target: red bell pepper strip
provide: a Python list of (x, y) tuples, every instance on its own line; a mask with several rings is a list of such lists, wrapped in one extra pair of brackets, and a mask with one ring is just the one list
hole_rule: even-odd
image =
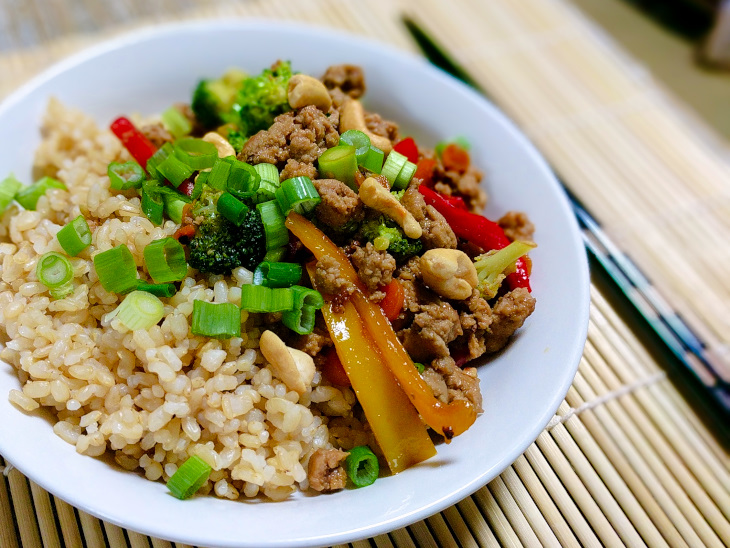
[(396, 321), (403, 307), (405, 295), (403, 288), (399, 281), (397, 279), (393, 279), (384, 289), (385, 293), (385, 297), (379, 304), (385, 315), (390, 322)]
[(393, 146), (393, 150), (405, 156), (411, 162), (415, 164), (419, 163), (418, 162), (419, 154), (418, 148), (413, 138), (409, 137), (403, 139), (397, 143)]
[(156, 152), (157, 148), (134, 126), (130, 120), (125, 117), (120, 117), (113, 121), (110, 127), (111, 131), (116, 135), (135, 160), (145, 169), (147, 162), (152, 155)]
[[(427, 204), (431, 205), (442, 214), (454, 232), (456, 236), (464, 239), (480, 247), (486, 251), (503, 248), (510, 244), (510, 240), (499, 225), (483, 216), (463, 210), (450, 203), (444, 196), (420, 184), (419, 191), (424, 197)], [(523, 287), (530, 291), (529, 276), (526, 260), (523, 256), (515, 264), (515, 271), (507, 276), (506, 280), (511, 290), (519, 287)]]
[(459, 209), (468, 210), (468, 208), (462, 197), (458, 196), (448, 196), (442, 195), (447, 202), (451, 205)]

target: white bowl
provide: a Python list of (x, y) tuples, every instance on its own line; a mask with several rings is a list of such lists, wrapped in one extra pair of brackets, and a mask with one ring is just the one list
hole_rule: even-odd
[(255, 73), (278, 59), (290, 59), (295, 70), (319, 76), (330, 64), (351, 63), (364, 67), (368, 88), (365, 101), (368, 108), (399, 122), (404, 134), (414, 135), (420, 144), (431, 146), (443, 139), (463, 135), (472, 143), (472, 159), (487, 173), (485, 185), (491, 199), (486, 214), (495, 218), (508, 210), (525, 210), (537, 228), (532, 285), (538, 308), (505, 350), (479, 367), (485, 410), (471, 429), (448, 445), (441, 445), (435, 457), (396, 476), (382, 478), (370, 487), (317, 496), (298, 495), (279, 503), (252, 501), (233, 502), (201, 496), (182, 502), (169, 495), (164, 484), (151, 482), (102, 460), (82, 456), (52, 432), (51, 421), (38, 414), (24, 414), (8, 402), (6, 394), (20, 385), (11, 366), (0, 362), (0, 454), (39, 485), (73, 505), (109, 522), (157, 537), (196, 545), (228, 547), (255, 547), (331, 545), (363, 538), (399, 528), (449, 507), (487, 483), (508, 466), (535, 440), (563, 399), (575, 374), (586, 336), (589, 299), (589, 278), (585, 251), (565, 194), (539, 154), (507, 118), (475, 92), (419, 59), (372, 42), (314, 27), (252, 20), (243, 21), (208, 21), (149, 29), (117, 39), (63, 61), (16, 92), (0, 106), (0, 175), (13, 172), (22, 179), (30, 180), (33, 151), (39, 142), (39, 123), (51, 95), (92, 115), (103, 126), (122, 113), (156, 114), (175, 101), (189, 101), (193, 87), (200, 77), (215, 77), (233, 65)]

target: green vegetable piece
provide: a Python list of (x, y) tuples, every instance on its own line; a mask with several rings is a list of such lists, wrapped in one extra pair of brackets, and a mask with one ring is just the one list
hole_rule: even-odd
[(73, 268), (68, 258), (56, 252), (47, 252), (39, 258), (36, 268), (36, 274), (40, 282), (44, 284), (49, 290), (52, 296), (57, 299), (64, 298), (73, 292)]
[(136, 266), (133, 256), (125, 244), (121, 245), (96, 254), (93, 259), (94, 266), (98, 277), (101, 284), (105, 290), (111, 293), (124, 293), (136, 289), (138, 283)]
[(336, 179), (346, 184), (357, 193), (357, 186), (355, 182), (355, 174), (357, 170), (357, 160), (355, 147), (350, 145), (338, 145), (327, 150), (318, 158), (318, 169), (321, 178)]
[(536, 247), (535, 243), (517, 240), (499, 250), (491, 251), (476, 258), (474, 263), (477, 271), (479, 281), (477, 287), (481, 293), (483, 298), (488, 300), (495, 297), (503, 281), (510, 269), (518, 259)]
[(345, 462), (345, 468), (348, 475), (354, 486), (358, 488), (364, 487), (373, 484), (379, 475), (379, 464), (376, 456), (368, 446), (358, 446), (350, 450)]
[(191, 133), (192, 129), (192, 123), (177, 107), (172, 106), (162, 112), (161, 117), (162, 123), (172, 136), (173, 135), (177, 140)]
[(151, 277), (157, 284), (178, 281), (182, 280), (187, 274), (187, 265), (185, 255), (185, 250), (178, 240), (168, 237), (152, 241), (144, 248), (143, 253), (145, 265)]
[(164, 305), (157, 296), (153, 295), (151, 292), (136, 290), (128, 294), (107, 319), (116, 318), (125, 327), (131, 331), (140, 329), (147, 330), (160, 322), (164, 315)]
[(240, 337), (241, 333), (241, 309), (233, 303), (211, 303), (199, 300), (194, 300), (193, 304), (194, 305), (191, 324), (191, 332), (195, 335), (203, 336), (220, 339), (226, 339), (234, 337)]
[(184, 462), (167, 482), (167, 486), (171, 493), (177, 498), (181, 500), (185, 500), (189, 498), (199, 490), (207, 480), (212, 470), (210, 466), (195, 454)]
[(24, 185), (11, 174), (2, 181), (0, 183), (0, 218), (15, 198), (16, 194)]
[(57, 238), (61, 246), (68, 255), (72, 256), (76, 256), (90, 245), (92, 240), (92, 235), (86, 219), (80, 215), (61, 229), (57, 234)]
[(57, 189), (68, 190), (66, 186), (61, 182), (51, 177), (43, 177), (33, 184), (29, 186), (20, 189), (15, 196), (15, 200), (23, 207), (28, 210), (35, 210), (37, 205), (38, 199), (51, 189)]

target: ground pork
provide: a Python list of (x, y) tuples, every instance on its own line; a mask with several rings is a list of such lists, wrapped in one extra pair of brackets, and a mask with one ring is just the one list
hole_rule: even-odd
[(390, 283), (396, 267), (396, 260), (386, 251), (377, 251), (372, 244), (368, 241), (365, 247), (357, 246), (350, 257), (357, 271), (360, 278), (369, 290), (373, 291)]
[(451, 170), (445, 170), (442, 163), (438, 162), (433, 172), (432, 178), (435, 190), (443, 194), (460, 196), (465, 202), (470, 211), (481, 214), (487, 202), (487, 195), (480, 184), (484, 174), (479, 170), (471, 166), (463, 173)]
[(304, 165), (312, 166), (324, 151), (338, 144), (339, 140), (338, 126), (339, 116), (336, 110), (328, 117), (313, 105), (309, 105), (297, 111), (285, 113), (275, 118), (274, 122), (268, 130), (261, 130), (250, 138), (237, 158), (250, 164), (267, 163), (276, 165), (282, 172), (282, 177), (287, 178), (293, 173), (303, 173), (305, 169), (313, 178), (317, 176), (316, 168), (305, 168)]
[(482, 412), (482, 397), (478, 377), (456, 366), (453, 358), (448, 356), (435, 359), (425, 369), (422, 376), (433, 391), (435, 397), (444, 402), (448, 403), (456, 399), (463, 399), (472, 403), (478, 412)]
[(489, 333), (485, 341), (487, 352), (495, 352), (504, 347), (508, 340), (523, 324), (526, 318), (535, 310), (535, 298), (524, 288), (516, 288), (498, 299), (492, 310), (492, 322), (489, 329)]
[(421, 183), (419, 179), (414, 178), (400, 201), (406, 209), (410, 212), (419, 223), (423, 231), (421, 239), (426, 249), (443, 248), (456, 249), (458, 241), (453, 231), (444, 218), (436, 209), (431, 206), (426, 204), (422, 195), (418, 190), (418, 187)]
[(325, 225), (334, 228), (339, 228), (351, 221), (360, 222), (363, 217), (363, 204), (358, 195), (345, 184), (335, 179), (323, 179), (314, 181), (314, 185), (322, 200), (315, 209), (315, 213), (319, 221)]
[(329, 67), (321, 79), (325, 86), (330, 90), (337, 88), (341, 90), (344, 94), (356, 99), (364, 95), (366, 88), (364, 74), (361, 67), (355, 65), (343, 64), (341, 65), (334, 65)]
[(399, 129), (397, 124), (392, 121), (384, 119), (377, 113), (365, 113), (365, 120), (367, 128), (374, 134), (386, 137), (392, 141), (398, 140), (398, 133)]
[(313, 357), (318, 355), (324, 348), (331, 347), (333, 344), (326, 326), (324, 326), (320, 315), (318, 313), (315, 327), (311, 333), (303, 335), (296, 335), (291, 342), (291, 346), (308, 354)]
[(140, 129), (141, 133), (157, 148), (161, 148), (166, 143), (174, 141), (174, 138), (161, 123), (157, 122), (142, 126)]
[(317, 491), (332, 491), (342, 489), (346, 486), (347, 480), (347, 475), (342, 463), (347, 458), (348, 453), (338, 449), (317, 449), (310, 458), (308, 466), (308, 478), (310, 487)]
[(459, 320), (458, 313), (449, 303), (436, 299), (436, 302), (422, 303), (419, 307), (419, 312), (415, 314), (412, 324), (398, 333), (406, 350), (413, 359), (421, 362), (450, 355), (448, 345), (463, 333)]
[(311, 179), (315, 179), (318, 175), (318, 170), (313, 164), (299, 161), (294, 159), (289, 159), (286, 164), (280, 175), (280, 182), (294, 177), (305, 176)]
[(355, 290), (355, 286), (342, 274), (338, 261), (326, 254), (317, 261), (315, 269), (315, 284), (320, 291), (324, 293), (347, 299), (351, 293)]
[(519, 240), (528, 241), (533, 241), (533, 235), (536, 228), (524, 212), (509, 211), (497, 221), (500, 226), (511, 241)]

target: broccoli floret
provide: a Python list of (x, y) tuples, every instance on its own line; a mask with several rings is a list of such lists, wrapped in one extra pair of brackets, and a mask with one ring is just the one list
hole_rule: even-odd
[(499, 250), (493, 250), (479, 256), (475, 260), (475, 265), (477, 272), (479, 281), (477, 286), (483, 298), (488, 300), (494, 298), (497, 294), (502, 282), (513, 267), (514, 263), (522, 256), (526, 254), (537, 245), (533, 244), (535, 243), (518, 240)]
[(204, 79), (199, 82), (193, 94), (191, 107), (198, 121), (206, 128), (213, 128), (227, 122), (233, 117), (231, 113), (233, 104), (242, 82), (246, 79), (246, 74), (238, 69), (231, 69), (218, 79)]
[(392, 220), (384, 216), (380, 216), (375, 218), (367, 220), (361, 225), (359, 232), (366, 241), (374, 242), (376, 238), (386, 238), (389, 242), (387, 250), (395, 259), (398, 264), (403, 263), (413, 256), (418, 255), (423, 251), (423, 243), (418, 239), (407, 238), (399, 226)]
[(239, 154), (247, 140), (247, 139), (240, 130), (232, 130), (227, 133), (226, 138), (231, 145), (234, 149), (237, 155)]
[(239, 115), (239, 126), (244, 135), (252, 135), (260, 130), (269, 128), (276, 116), (290, 110), (288, 102), (287, 91), (289, 79), (292, 75), (290, 63), (279, 61), (270, 69), (264, 69), (262, 73), (255, 77), (246, 78), (242, 83), (231, 108)]
[(256, 209), (250, 209), (240, 226), (235, 225), (217, 212), (217, 201), (222, 192), (206, 187), (200, 197), (194, 202), (191, 213), (198, 223), (195, 235), (191, 240), (189, 246), (189, 264), (201, 272), (220, 274), (227, 274), (239, 265), (253, 271), (262, 260), (266, 252), (266, 245), (264, 229), (260, 215)]

